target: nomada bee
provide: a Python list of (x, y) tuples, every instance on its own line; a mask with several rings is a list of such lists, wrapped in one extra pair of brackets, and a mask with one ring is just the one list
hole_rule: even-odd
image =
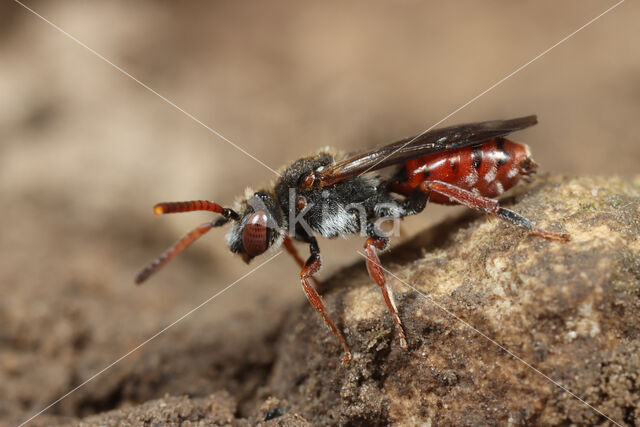
[[(380, 288), (394, 322), (400, 346), (406, 350), (407, 342), (391, 291), (387, 285), (377, 252), (388, 248), (389, 238), (379, 227), (380, 219), (401, 218), (422, 212), (428, 203), (458, 204), (494, 215), (531, 233), (548, 239), (568, 240), (569, 235), (537, 229), (530, 220), (511, 210), (501, 207), (495, 198), (518, 183), (521, 179), (534, 173), (537, 168), (526, 145), (509, 140), (504, 136), (536, 124), (538, 119), (534, 115), (515, 119), (472, 123), (436, 129), (373, 150), (350, 156), (326, 150), (294, 162), (282, 170), (280, 176), (270, 188), (249, 192), (230, 209), (213, 202), (201, 200), (195, 201), (159, 203), (154, 208), (155, 215), (196, 211), (210, 211), (220, 215), (217, 219), (200, 225), (186, 235), (138, 274), (135, 281), (141, 283), (210, 229), (232, 223), (226, 238), (230, 251), (239, 254), (246, 263), (270, 249), (276, 249), (283, 245), (301, 267), (300, 280), (306, 296), (344, 348), (344, 364), (350, 359), (351, 353), (344, 337), (327, 314), (322, 299), (310, 282), (321, 268), (320, 249), (315, 235), (330, 238), (360, 233), (366, 235), (365, 248), (367, 271)], [(309, 244), (310, 256), (304, 262), (293, 245), (292, 239)], [(380, 174), (380, 169), (396, 167), (387, 179)]]

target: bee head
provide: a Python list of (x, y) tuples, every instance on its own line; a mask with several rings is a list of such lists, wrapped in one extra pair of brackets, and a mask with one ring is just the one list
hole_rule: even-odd
[(139, 272), (135, 279), (135, 283), (140, 284), (169, 262), (200, 237), (213, 228), (223, 226), (232, 220), (232, 227), (227, 236), (227, 243), (232, 252), (240, 254), (245, 262), (249, 262), (254, 257), (263, 253), (270, 247), (278, 247), (284, 239), (284, 231), (283, 214), (274, 196), (267, 192), (262, 191), (251, 194), (239, 203), (236, 209), (225, 208), (214, 202), (203, 200), (180, 202), (167, 202), (159, 203), (154, 206), (154, 213), (157, 215), (197, 211), (208, 211), (222, 215), (215, 220), (202, 224), (191, 231), (182, 238)]
[(264, 191), (260, 191), (251, 194), (241, 202), (238, 210), (240, 218), (233, 223), (227, 237), (227, 244), (232, 252), (240, 254), (244, 261), (248, 263), (255, 257), (262, 254), (272, 247), (278, 247), (282, 242), (284, 235), (283, 230), (283, 217), (280, 209), (273, 195)]

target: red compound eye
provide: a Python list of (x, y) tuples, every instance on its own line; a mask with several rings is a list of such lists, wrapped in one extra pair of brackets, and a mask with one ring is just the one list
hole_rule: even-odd
[(268, 244), (269, 231), (267, 227), (268, 215), (262, 211), (258, 211), (253, 214), (244, 228), (242, 240), (244, 249), (249, 256), (253, 257), (259, 255), (266, 251)]

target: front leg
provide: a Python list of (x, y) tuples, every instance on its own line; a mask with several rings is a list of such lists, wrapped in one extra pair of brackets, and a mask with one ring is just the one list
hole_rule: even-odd
[(393, 294), (391, 289), (387, 287), (385, 276), (378, 257), (376, 250), (383, 250), (389, 245), (389, 239), (386, 237), (380, 237), (372, 223), (368, 225), (368, 229), (370, 237), (366, 240), (364, 247), (366, 254), (366, 264), (368, 272), (371, 278), (377, 283), (380, 288), (386, 304), (392, 316), (400, 342), (400, 346), (404, 349), (407, 349), (407, 342), (399, 315), (395, 303)]
[[(287, 236), (284, 236), (283, 244), (288, 253), (292, 256), (300, 268), (303, 268), (305, 264), (304, 260), (299, 256), (298, 252), (293, 243), (291, 239)], [(316, 289), (319, 293), (323, 293), (323, 288), (321, 284), (315, 277), (311, 277), (311, 281), (312, 280)]]
[(344, 348), (345, 354), (343, 360), (343, 364), (347, 363), (351, 357), (351, 353), (344, 337), (334, 324), (325, 309), (322, 299), (315, 289), (309, 284), (309, 280), (321, 267), (321, 261), (319, 247), (315, 237), (310, 237), (309, 241), (311, 254), (301, 271), (300, 276), (303, 289), (310, 303), (322, 317), (326, 324), (332, 332), (339, 340)]

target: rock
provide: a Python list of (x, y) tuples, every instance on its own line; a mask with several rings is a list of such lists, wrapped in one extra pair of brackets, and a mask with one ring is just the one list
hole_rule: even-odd
[[(102, 381), (93, 382), (64, 401), (62, 406), (33, 420), (35, 425), (125, 425), (181, 423), (188, 425), (386, 425), (392, 423), (408, 425), (585, 424), (618, 423), (632, 425), (640, 424), (640, 299), (640, 179), (544, 176), (501, 201), (545, 229), (571, 233), (571, 242), (550, 241), (531, 235), (502, 221), (470, 212), (443, 222), (385, 253), (382, 259), (407, 334), (409, 350), (401, 349), (379, 290), (368, 277), (362, 260), (326, 281), (325, 305), (350, 345), (354, 359), (343, 367), (341, 347), (308, 303), (266, 319), (262, 313), (246, 315), (223, 328), (201, 323), (187, 335), (177, 330), (145, 349), (135, 363), (118, 365)], [(5, 370), (16, 371), (16, 361), (6, 357)]]
[(111, 426), (160, 425), (166, 425), (171, 424), (175, 425), (206, 426), (222, 426), (231, 425), (236, 419), (234, 414), (236, 410), (236, 403), (228, 394), (221, 393), (202, 398), (171, 397), (150, 401), (140, 405), (111, 411), (101, 414), (88, 417), (76, 424), (80, 426), (89, 426), (94, 425)]
[(344, 270), (325, 283), (329, 290), (324, 297), (328, 311), (344, 332), (354, 357), (346, 367), (341, 365), (341, 347), (311, 307), (306, 305), (291, 314), (278, 345), (276, 359), (267, 390), (274, 395), (288, 400), (313, 424), (362, 424), (371, 425), (433, 423), (442, 425), (549, 424), (594, 424), (610, 422), (603, 414), (621, 424), (639, 425), (640, 418), (640, 179), (553, 176), (540, 178), (530, 185), (521, 187), (515, 195), (502, 200), (503, 204), (533, 220), (539, 227), (572, 235), (570, 242), (549, 241), (529, 234), (500, 220), (473, 214), (450, 220), (419, 235), (381, 257), (409, 340), (408, 352), (399, 348), (392, 322), (378, 288), (369, 280), (362, 261)]
[[(286, 427), (304, 427), (310, 425), (300, 415), (291, 412), (291, 407), (286, 402), (273, 398), (266, 401), (262, 407), (260, 416), (247, 419), (236, 416), (237, 412), (237, 403), (227, 392), (219, 392), (206, 397), (193, 398), (185, 396), (167, 396), (161, 399), (149, 401), (139, 405), (131, 406), (87, 417), (81, 420), (64, 420), (66, 424), (82, 427), (97, 425), (104, 426), (170, 425), (193, 426), (243, 426), (250, 425), (259, 426), (276, 425)], [(44, 417), (35, 422), (42, 425), (62, 424), (62, 420), (51, 417)]]

